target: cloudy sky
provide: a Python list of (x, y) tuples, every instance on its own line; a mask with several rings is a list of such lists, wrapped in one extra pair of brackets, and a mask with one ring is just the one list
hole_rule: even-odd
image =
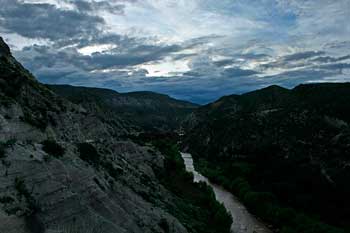
[(350, 81), (350, 0), (143, 0), (0, 0), (0, 34), (11, 46), (14, 54), (39, 80), (46, 83), (79, 85), (110, 88), (122, 92), (145, 90), (165, 93), (177, 98), (203, 103), (214, 100), (223, 95), (245, 92), (273, 84), (292, 87), (300, 83)]

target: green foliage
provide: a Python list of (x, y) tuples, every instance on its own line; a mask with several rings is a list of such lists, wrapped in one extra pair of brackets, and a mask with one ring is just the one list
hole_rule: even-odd
[(0, 142), (0, 159), (5, 157), (6, 155), (6, 149), (13, 146), (17, 141), (16, 139), (10, 139), (5, 142)]
[[(233, 193), (237, 195), (239, 198), (252, 212), (281, 230), (284, 233), (345, 233), (345, 231), (341, 229), (323, 223), (318, 219), (304, 214), (302, 211), (286, 207), (279, 202), (274, 194), (269, 192), (255, 191), (248, 181), (247, 176), (243, 176), (233, 179), (226, 178), (232, 176), (232, 170), (222, 169), (228, 166), (209, 163), (202, 160), (197, 164), (199, 170), (209, 178), (221, 184)], [(243, 166), (246, 167), (246, 165), (238, 164), (234, 164), (235, 167)]]
[(29, 198), (31, 195), (26, 186), (25, 183), (24, 179), (19, 177), (16, 177), (15, 180), (15, 188), (17, 191), (19, 196), (22, 197), (22, 196), (26, 198)]
[(5, 157), (6, 153), (6, 148), (4, 144), (5, 143), (0, 142), (0, 159)]
[(80, 156), (81, 159), (96, 167), (98, 167), (100, 164), (100, 155), (96, 149), (92, 144), (88, 143), (79, 143), (78, 145), (78, 149)]
[[(348, 183), (350, 176), (350, 169), (343, 165), (349, 163), (350, 145), (350, 110), (349, 106), (350, 94), (350, 83), (342, 84), (322, 84), (302, 85), (292, 90), (288, 90), (274, 86), (242, 95), (236, 95), (224, 97), (214, 103), (201, 107), (194, 115), (191, 129), (183, 140), (183, 144), (191, 149), (193, 156), (197, 156), (221, 169), (209, 169), (205, 174), (215, 181), (227, 187), (243, 200), (248, 200), (254, 206), (254, 195), (250, 194), (245, 197), (246, 192), (268, 192), (274, 194), (281, 206), (290, 207), (315, 218), (322, 222), (343, 228), (350, 228), (349, 218), (350, 214), (350, 187)], [(239, 177), (247, 181), (239, 187), (233, 181)]]
[(164, 229), (162, 230), (166, 233), (169, 233), (170, 232), (170, 228), (169, 224), (167, 220), (163, 218), (163, 219), (160, 220), (159, 225), (161, 229)]
[(152, 140), (153, 145), (165, 156), (165, 169), (157, 172), (157, 175), (164, 186), (178, 197), (175, 201), (175, 206), (169, 206), (169, 212), (179, 219), (181, 223), (185, 226), (190, 233), (226, 233), (230, 232), (230, 228), (232, 221), (231, 217), (226, 210), (224, 206), (216, 201), (214, 191), (203, 182), (197, 183), (193, 183), (193, 175), (187, 172), (185, 168), (184, 162), (179, 152), (177, 145), (172, 142), (172, 140), (158, 140)]
[[(59, 95), (66, 98), (74, 103), (79, 104), (90, 110), (92, 112), (102, 120), (118, 127), (122, 124), (128, 127), (133, 128), (144, 129), (141, 131), (147, 131), (151, 132), (158, 131), (172, 131), (179, 127), (181, 122), (190, 112), (197, 107), (196, 105), (188, 102), (173, 99), (165, 95), (149, 92), (142, 92), (121, 94), (111, 90), (95, 88), (75, 87), (64, 85), (49, 85), (48, 87)], [(123, 101), (126, 97), (129, 101)], [(95, 103), (93, 107), (91, 103)]]
[(27, 123), (43, 131), (47, 128), (48, 124), (48, 119), (46, 110), (42, 110), (38, 109), (38, 112), (33, 112), (29, 109), (28, 108), (24, 108), (24, 116), (20, 118), (22, 121)]
[(89, 216), (84, 216), (84, 219), (77, 221), (75, 221), (69, 224), (66, 223), (65, 225), (61, 226), (57, 226), (57, 230), (56, 228), (54, 232), (63, 233), (110, 233), (110, 228), (108, 231), (108, 223), (101, 219), (97, 216), (92, 216), (87, 215)]
[(43, 146), (43, 150), (48, 154), (54, 156), (54, 157), (59, 158), (63, 156), (65, 152), (65, 149), (55, 141), (53, 140), (46, 140), (41, 143)]
[(32, 195), (32, 192), (28, 190), (27, 186), (26, 186), (24, 178), (20, 177), (16, 177), (14, 183), (15, 188), (17, 192), (18, 198), (22, 199), (21, 198), (23, 197), (26, 200), (27, 206), (25, 213), (26, 217), (31, 217), (29, 216), (35, 215), (36, 212), (40, 210), (40, 208), (38, 204)]
[(122, 174), (123, 170), (121, 168), (117, 168), (113, 166), (112, 162), (104, 161), (102, 162), (101, 163), (101, 164), (106, 171), (107, 171), (110, 176), (116, 180), (117, 180), (120, 175)]
[(13, 197), (9, 196), (1, 196), (0, 199), (0, 203), (6, 204), (9, 203), (13, 203), (15, 201)]

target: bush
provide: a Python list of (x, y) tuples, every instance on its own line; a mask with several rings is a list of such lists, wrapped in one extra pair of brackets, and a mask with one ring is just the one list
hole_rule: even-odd
[(78, 145), (78, 149), (80, 156), (81, 159), (89, 163), (90, 165), (99, 166), (100, 162), (100, 156), (95, 147), (92, 145), (88, 143), (79, 143)]
[(24, 179), (20, 177), (16, 177), (15, 180), (15, 188), (17, 191), (20, 197), (22, 196), (26, 198), (29, 198), (30, 197), (30, 193), (27, 188), (25, 184), (25, 183)]
[(103, 162), (101, 165), (105, 168), (109, 175), (116, 180), (117, 180), (120, 175), (122, 174), (123, 170), (119, 168), (115, 168), (112, 163), (113, 162)]
[(15, 201), (13, 197), (9, 196), (1, 196), (0, 199), (0, 203), (6, 204), (9, 203), (13, 203)]
[(5, 157), (6, 153), (6, 149), (13, 146), (16, 142), (18, 140), (14, 139), (10, 139), (5, 142), (0, 142), (0, 159)]
[(61, 146), (55, 141), (51, 140), (46, 140), (41, 143), (43, 145), (43, 149), (46, 153), (55, 157), (58, 158), (63, 156), (65, 152), (65, 149)]
[(0, 158), (4, 158), (6, 153), (6, 147), (4, 143), (2, 142), (0, 142)]
[(164, 230), (163, 231), (166, 233), (169, 233), (170, 231), (170, 227), (168, 221), (166, 219), (162, 218), (159, 223), (160, 228)]

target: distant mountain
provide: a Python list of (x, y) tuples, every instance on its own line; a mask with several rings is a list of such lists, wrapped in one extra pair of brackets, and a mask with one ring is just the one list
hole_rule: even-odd
[(172, 131), (178, 129), (181, 123), (187, 115), (197, 108), (198, 105), (188, 102), (174, 99), (166, 95), (150, 92), (143, 92), (121, 93), (112, 90), (106, 89), (95, 88), (77, 87), (65, 85), (48, 85), (49, 88), (59, 95), (77, 104), (80, 104), (87, 109), (108, 121), (112, 121), (118, 119), (130, 128), (134, 128), (134, 130), (153, 131)]
[[(334, 83), (301, 85), (291, 90), (276, 86), (272, 86), (242, 95), (225, 96), (215, 102), (199, 108), (187, 118), (184, 128), (188, 128), (184, 143), (184, 147), (192, 153), (198, 161), (202, 161), (202, 171), (212, 178), (219, 181), (249, 203), (252, 192), (246, 190), (262, 192), (267, 192), (276, 197), (274, 204), (279, 203), (283, 206), (292, 207), (311, 216), (319, 216), (320, 221), (332, 224), (341, 227), (349, 227), (350, 205), (350, 187), (348, 183), (350, 179), (350, 83)], [(250, 208), (262, 217), (282, 228), (287, 221), (284, 222), (271, 212), (265, 212), (272, 206), (263, 206)], [(237, 177), (247, 181), (250, 187), (242, 191), (242, 186), (237, 186)], [(307, 232), (334, 232), (317, 230)], [(294, 228), (295, 232), (305, 232)]]

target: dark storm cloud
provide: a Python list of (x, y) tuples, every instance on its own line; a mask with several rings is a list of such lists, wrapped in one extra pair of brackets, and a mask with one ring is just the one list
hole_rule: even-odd
[(77, 48), (81, 48), (92, 45), (99, 44), (114, 44), (119, 46), (122, 47), (131, 45), (132, 43), (137, 44), (136, 40), (132, 38), (126, 37), (128, 36), (123, 36), (116, 34), (105, 34), (101, 32), (102, 33), (92, 34), (88, 35), (90, 36), (82, 37), (70, 37), (62, 38), (54, 43), (52, 46), (56, 49), (60, 49), (60, 48), (72, 45), (74, 45), (73, 47)]
[(215, 65), (221, 67), (222, 67), (235, 64), (236, 62), (237, 64), (237, 59), (241, 59), (239, 60), (244, 61), (261, 60), (270, 57), (270, 56), (266, 54), (261, 54), (247, 53), (245, 54), (233, 54), (231, 59), (225, 59), (217, 61), (214, 62)]
[(282, 59), (282, 60), (286, 62), (291, 61), (297, 61), (306, 59), (319, 56), (325, 54), (325, 52), (319, 51), (305, 51), (307, 52), (296, 53), (289, 55), (284, 56)]
[(128, 49), (122, 53), (115, 53), (109, 54), (99, 53), (95, 53), (90, 56), (82, 56), (77, 59), (87, 64), (86, 68), (93, 67), (96, 69), (104, 69), (117, 66), (118, 67), (139, 65), (151, 61), (156, 61), (161, 59), (170, 53), (178, 51), (181, 49), (179, 46), (156, 46), (144, 45), (140, 45), (134, 48)]
[(335, 77), (341, 74), (343, 69), (350, 68), (350, 64), (333, 64), (329, 65), (316, 66), (298, 70), (292, 71), (288, 71), (275, 75), (267, 76), (263, 77), (263, 80), (266, 84), (273, 83), (286, 87), (293, 87), (301, 83), (310, 82), (321, 82), (330, 78)]
[(320, 65), (328, 63), (337, 63), (346, 60), (350, 59), (350, 55), (339, 57), (324, 56), (326, 53), (323, 51), (313, 52), (315, 51), (306, 51), (308, 52), (296, 53), (280, 57), (275, 61), (265, 64), (261, 65), (262, 70), (263, 69), (271, 69), (280, 68), (284, 69), (295, 68), (310, 66)]
[(239, 76), (238, 77), (246, 76), (250, 76), (260, 73), (258, 72), (253, 70), (249, 70), (237, 68), (227, 68), (229, 69), (225, 69), (223, 73), (226, 76), (231, 77), (235, 77)]
[(270, 57), (269, 55), (265, 54), (261, 54), (249, 53), (245, 53), (247, 54), (243, 54), (239, 55), (240, 58), (247, 59), (255, 60), (262, 59)]
[(55, 6), (50, 4), (42, 4), (22, 3), (17, 0), (2, 0), (2, 4), (0, 10), (0, 26), (6, 29), (10, 32), (14, 32), (25, 37), (34, 38), (45, 38), (53, 40), (59, 40), (63, 38), (81, 36), (87, 36), (91, 34), (95, 34), (100, 33), (99, 27), (104, 24), (103, 18), (76, 11), (70, 10), (59, 9)]
[[(35, 39), (40, 38), (50, 39), (52, 43), (46, 46), (32, 46), (28, 48), (24, 48), (22, 52), (18, 51), (19, 58), (24, 64), (32, 68), (34, 73), (41, 67), (55, 67), (56, 64), (66, 64), (73, 65), (78, 69), (86, 71), (90, 71), (98, 69), (106, 69), (115, 67), (119, 68), (133, 66), (152, 61), (157, 61), (174, 52), (180, 51), (185, 48), (178, 45), (150, 45), (143, 39), (137, 39), (119, 35), (115, 33), (106, 34), (100, 27), (105, 23), (102, 17), (95, 16), (96, 10), (100, 10), (115, 11), (120, 14), (123, 9), (123, 4), (127, 2), (136, 2), (136, 0), (88, 1), (79, 0), (75, 1), (67, 0), (63, 2), (74, 4), (75, 8), (70, 10), (59, 8), (51, 4), (27, 3), (21, 2), (17, 0), (1, 0), (5, 2), (0, 9), (0, 27), (12, 33), (17, 33), (22, 36)], [(117, 48), (110, 50), (108, 54), (98, 52), (85, 57), (76, 50), (87, 46), (106, 44), (115, 45)], [(47, 72), (51, 71), (56, 74), (60, 73), (48, 68)], [(57, 69), (61, 69), (65, 66), (56, 66)], [(50, 74), (45, 73), (46, 76)]]
[(328, 56), (325, 56), (317, 57), (311, 60), (313, 61), (322, 63), (339, 62), (345, 60), (350, 59), (350, 55), (346, 55), (348, 56), (344, 56), (336, 58)]
[(314, 67), (316, 68), (328, 70), (332, 70), (342, 72), (343, 69), (350, 69), (350, 63), (337, 63), (333, 64), (327, 64)]
[(17, 52), (20, 60), (26, 65), (32, 68), (34, 73), (38, 67), (36, 66), (45, 67), (51, 67), (55, 65), (64, 63), (78, 67), (83, 70), (88, 71), (99, 69), (105, 69), (118, 67), (119, 68), (142, 64), (146, 62), (159, 60), (168, 55), (169, 53), (177, 51), (182, 48), (178, 46), (160, 46), (140, 45), (129, 42), (129, 48), (124, 48), (120, 50), (115, 50), (110, 53), (94, 53), (89, 56), (85, 56), (77, 52), (75, 49), (71, 50), (67, 49), (59, 52), (47, 46), (35, 46), (24, 48), (22, 52)]
[(66, 2), (68, 2), (74, 5), (77, 9), (78, 10), (84, 12), (93, 12), (97, 10), (104, 10), (110, 12), (110, 13), (123, 14), (125, 6), (121, 3), (117, 4), (113, 4), (110, 2), (116, 2), (114, 1), (95, 1), (89, 2), (82, 0), (70, 0)]
[(228, 65), (232, 65), (234, 62), (234, 60), (232, 59), (224, 59), (226, 60), (215, 61), (214, 64), (220, 67), (226, 66)]

